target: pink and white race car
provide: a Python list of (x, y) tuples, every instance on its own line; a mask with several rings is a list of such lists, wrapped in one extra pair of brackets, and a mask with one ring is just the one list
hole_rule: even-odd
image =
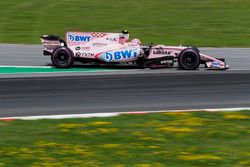
[(143, 46), (139, 39), (132, 39), (129, 43), (129, 32), (124, 30), (120, 33), (89, 32), (66, 32), (66, 41), (65, 41), (54, 35), (45, 35), (41, 36), (41, 40), (44, 47), (44, 55), (50, 55), (53, 65), (58, 68), (68, 68), (72, 67), (75, 61), (79, 61), (83, 63), (110, 64), (134, 64), (141, 67), (158, 68), (169, 67), (167, 68), (175, 67), (176, 62), (178, 63), (178, 67), (183, 70), (194, 70), (198, 68), (200, 64), (204, 64), (206, 69), (227, 69), (229, 68), (224, 59), (219, 59), (203, 54), (194, 46), (175, 46), (155, 45)]

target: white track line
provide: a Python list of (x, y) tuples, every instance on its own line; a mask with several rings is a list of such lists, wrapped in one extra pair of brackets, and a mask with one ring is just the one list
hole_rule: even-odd
[(12, 65), (14, 66), (8, 65), (0, 65), (0, 67), (4, 67), (17, 68), (54, 68), (51, 66), (16, 66)]
[(59, 119), (78, 118), (83, 118), (102, 117), (111, 117), (118, 116), (124, 114), (147, 114), (154, 113), (173, 112), (196, 112), (200, 111), (205, 112), (231, 112), (235, 111), (248, 110), (250, 111), (250, 107), (247, 107), (243, 108), (227, 108), (209, 109), (199, 109), (181, 110), (167, 110), (149, 111), (141, 111), (123, 112), (105, 113), (99, 113), (81, 114), (75, 114), (57, 115), (50, 115), (34, 116), (30, 116), (12, 117), (4, 117), (0, 118), (0, 120), (17, 120), (15, 119), (22, 120), (30, 120), (49, 119)]

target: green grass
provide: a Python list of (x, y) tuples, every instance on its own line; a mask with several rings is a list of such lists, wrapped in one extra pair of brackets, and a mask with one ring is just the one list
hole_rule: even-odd
[(123, 115), (118, 117), (100, 118), (76, 119), (23, 121), (19, 120), (11, 121), (0, 121), (0, 167), (25, 166), (84, 166), (93, 167), (97, 166), (120, 167), (126, 166), (131, 167), (160, 167), (164, 166), (179, 167), (190, 166), (239, 167), (250, 166), (250, 111), (242, 111), (240, 112), (233, 112), (211, 113), (203, 112), (181, 113), (165, 113), (142, 115)]
[(119, 32), (123, 29), (128, 29), (133, 37), (138, 37), (145, 43), (161, 43), (174, 45), (183, 44), (193, 44), (199, 46), (215, 46), (219, 47), (226, 46), (231, 46), (250, 47), (250, 9), (249, 11), (250, 1), (246, 0), (174, 0), (127, 0), (123, 1), (113, 0), (62, 0), (58, 1), (52, 0), (45, 0), (41, 1), (37, 0), (18, 0), (4, 1), (0, 1), (0, 43), (39, 43), (39, 36), (42, 34), (57, 34), (63, 36), (67, 30), (86, 31), (96, 31)]

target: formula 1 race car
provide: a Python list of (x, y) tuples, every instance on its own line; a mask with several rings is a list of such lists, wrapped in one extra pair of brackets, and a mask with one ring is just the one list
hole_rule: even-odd
[(45, 35), (41, 36), (41, 40), (44, 47), (43, 53), (50, 56), (54, 66), (58, 68), (68, 68), (72, 67), (75, 61), (79, 61), (83, 63), (110, 64), (134, 64), (144, 68), (145, 67), (154, 68), (173, 67), (178, 61), (178, 67), (183, 70), (194, 70), (198, 68), (200, 64), (204, 64), (206, 69), (226, 69), (230, 66), (227, 66), (224, 59), (219, 59), (200, 53), (199, 49), (193, 46), (176, 46), (154, 45), (143, 46), (139, 39), (134, 39), (129, 42), (129, 35), (128, 31), (122, 31), (122, 33), (85, 32), (66, 32), (66, 41), (55, 35)]

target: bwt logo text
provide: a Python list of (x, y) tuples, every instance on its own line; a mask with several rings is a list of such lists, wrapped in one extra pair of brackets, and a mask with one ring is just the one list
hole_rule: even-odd
[(116, 60), (127, 59), (136, 58), (138, 55), (138, 51), (136, 50), (122, 50), (124, 51), (119, 51), (111, 53), (110, 52), (106, 52), (105, 55), (105, 59), (108, 61)]
[(89, 42), (91, 37), (89, 36), (81, 36), (69, 34), (68, 36), (68, 40), (72, 41), (81, 42)]

